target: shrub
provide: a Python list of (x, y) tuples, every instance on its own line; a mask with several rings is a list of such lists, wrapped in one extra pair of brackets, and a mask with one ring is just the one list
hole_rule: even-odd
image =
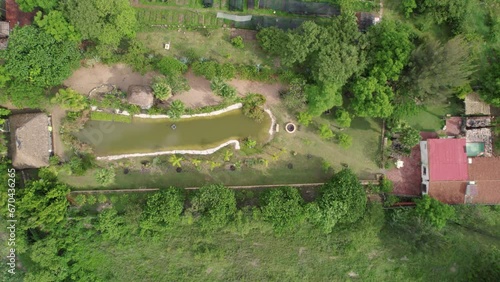
[(295, 79), (291, 81), (291, 82), (287, 91), (282, 93), (281, 94), (284, 104), (288, 109), (296, 112), (300, 112), (306, 110), (306, 102), (307, 100), (304, 91), (303, 87), (305, 86), (305, 82), (300, 79)]
[(379, 188), (381, 192), (386, 193), (391, 193), (393, 190), (393, 182), (388, 179), (384, 176), (381, 181), (379, 185)]
[(244, 48), (243, 38), (241, 36), (237, 36), (231, 39), (231, 43), (234, 47), (239, 48)]
[(94, 195), (90, 194), (86, 196), (87, 200), (87, 204), (90, 205), (94, 205), (96, 202), (96, 197)]
[(250, 138), (246, 138), (245, 142), (244, 140), (244, 145), (249, 148), (250, 148), (250, 149), (255, 147), (257, 145), (257, 141)]
[(114, 182), (115, 180), (115, 176), (116, 176), (115, 172), (113, 168), (104, 168), (96, 171), (95, 175), (94, 175), (97, 182), (102, 185), (108, 185)]
[(147, 200), (146, 205), (142, 214), (141, 225), (142, 232), (147, 231), (159, 231), (163, 228), (167, 227), (171, 227), (180, 220), (180, 216), (184, 208), (184, 194), (182, 189), (171, 187), (160, 192), (157, 192), (149, 196)]
[(347, 149), (351, 147), (352, 145), (352, 137), (349, 135), (345, 133), (341, 133), (337, 135), (337, 139), (339, 143), (339, 144), (342, 148)]
[(56, 95), (51, 100), (52, 103), (58, 104), (64, 109), (72, 111), (81, 111), (88, 106), (88, 102), (86, 98), (81, 94), (69, 88), (65, 89), (60, 89)]
[(223, 98), (232, 100), (232, 99), (236, 98), (237, 94), (236, 89), (223, 81), (220, 77), (215, 77), (211, 82), (211, 88), (214, 93), (219, 96), (223, 97)]
[(305, 126), (307, 126), (312, 122), (312, 118), (313, 118), (309, 113), (305, 112), (299, 112), (297, 116), (297, 119), (299, 123)]
[(351, 121), (350, 113), (343, 109), (339, 109), (336, 113), (336, 121), (339, 126), (345, 128), (350, 127)]
[(262, 121), (264, 119), (265, 115), (264, 109), (263, 108), (263, 104), (264, 106), (266, 100), (264, 96), (260, 94), (251, 93), (244, 97), (242, 110), (244, 115), (258, 121)]
[(171, 118), (175, 119), (180, 118), (180, 116), (184, 114), (185, 110), (185, 106), (183, 102), (179, 100), (173, 100), (171, 104), (169, 109), (168, 109), (167, 113)]
[(198, 62), (194, 62), (191, 67), (195, 75), (202, 76), (210, 80), (217, 76), (217, 73), (218, 63), (214, 61), (199, 62), (198, 60)]
[(168, 100), (172, 95), (172, 90), (168, 83), (167, 83), (166, 79), (158, 77), (155, 77), (153, 81), (152, 87), (154, 95), (158, 100), (164, 101)]
[(435, 227), (439, 229), (443, 228), (446, 224), (447, 220), (455, 216), (454, 210), (455, 211), (452, 207), (426, 195), (425, 195), (420, 199), (415, 199), (416, 206), (415, 211), (416, 215), (420, 217), (424, 220), (428, 222)]
[(75, 197), (75, 201), (78, 206), (83, 206), (86, 202), (86, 196), (83, 194), (79, 194)]
[(106, 203), (108, 200), (107, 196), (105, 194), (101, 193), (97, 198), (98, 203)]
[(322, 124), (319, 128), (319, 133), (321, 138), (327, 140), (331, 140), (335, 135), (328, 124)]
[(221, 65), (218, 65), (217, 72), (217, 76), (227, 80), (231, 79), (235, 77), (236, 69), (233, 65), (228, 63), (225, 63)]
[(187, 71), (187, 67), (185, 64), (173, 57), (165, 56), (160, 59), (156, 64), (156, 66), (159, 71), (159, 72), (168, 77), (177, 77), (181, 75), (183, 73)]
[(71, 157), (69, 163), (67, 164), (69, 168), (70, 172), (70, 174), (77, 175), (83, 175), (87, 170), (92, 168), (94, 165), (94, 159), (92, 155), (88, 154), (83, 154), (79, 155), (76, 155)]
[(420, 142), (421, 138), (419, 131), (411, 127), (407, 126), (401, 131), (400, 135), (399, 140), (402, 146), (407, 149), (410, 149), (417, 145)]

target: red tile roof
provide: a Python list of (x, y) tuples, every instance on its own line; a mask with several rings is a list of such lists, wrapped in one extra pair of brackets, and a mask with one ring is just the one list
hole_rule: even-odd
[(475, 181), (478, 191), (478, 195), (474, 196), (471, 203), (492, 204), (500, 204), (500, 157), (477, 157), (472, 159), (472, 163), (469, 166), (469, 181)]
[(6, 0), (5, 4), (6, 10), (6, 21), (8, 21), (11, 29), (12, 29), (19, 23), (20, 26), (29, 25), (32, 21), (36, 13), (36, 10), (32, 12), (28, 13), (24, 12), (20, 10), (18, 4), (13, 0)]
[(436, 182), (430, 182), (428, 192), (429, 190), (429, 196), (438, 200), (444, 203), (451, 204), (463, 204), (465, 199), (465, 194), (467, 185), (467, 181), (438, 181)]
[(429, 161), (429, 173), (430, 181), (463, 181), (468, 179), (468, 170), (467, 157), (465, 149), (466, 141), (465, 139), (428, 139)]

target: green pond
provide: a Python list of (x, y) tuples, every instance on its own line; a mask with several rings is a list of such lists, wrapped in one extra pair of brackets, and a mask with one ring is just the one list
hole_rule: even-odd
[[(75, 135), (79, 140), (90, 145), (97, 156), (102, 156), (137, 153), (148, 153), (160, 151), (179, 150), (202, 150), (216, 147), (232, 139), (240, 140), (249, 137), (260, 142), (268, 141), (271, 119), (267, 114), (263, 121), (258, 122), (243, 115), (242, 110), (233, 110), (222, 114), (210, 117), (197, 117), (174, 120), (164, 118), (160, 119), (138, 118), (134, 117), (132, 123), (128, 123), (104, 121), (88, 121), (82, 130)], [(171, 128), (175, 123), (175, 129)]]

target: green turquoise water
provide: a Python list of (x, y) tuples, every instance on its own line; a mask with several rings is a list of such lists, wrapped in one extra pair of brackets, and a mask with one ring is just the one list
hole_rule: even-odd
[(474, 142), (470, 143), (466, 143), (466, 148), (467, 156), (469, 157), (473, 157), (477, 156), (485, 150), (485, 144), (480, 142)]
[[(267, 114), (263, 121), (258, 122), (243, 115), (241, 110), (234, 110), (223, 114), (211, 117), (199, 117), (175, 120), (167, 119), (152, 119), (134, 118), (132, 123), (126, 123), (103, 121), (88, 121), (82, 130), (75, 135), (79, 140), (88, 144), (93, 148), (96, 155), (101, 156), (136, 153), (148, 153), (162, 151), (183, 149), (184, 150), (202, 150), (215, 147), (232, 139), (240, 140), (249, 137), (260, 142), (266, 142), (269, 137), (269, 129), (271, 125), (271, 119)], [(175, 130), (171, 127), (175, 123)]]

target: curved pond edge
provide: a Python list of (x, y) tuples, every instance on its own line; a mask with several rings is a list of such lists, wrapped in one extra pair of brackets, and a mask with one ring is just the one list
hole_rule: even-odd
[[(209, 113), (205, 113), (189, 115), (181, 115), (180, 118), (186, 118), (203, 117), (214, 116), (218, 115), (234, 110), (242, 108), (243, 104), (242, 103), (238, 103), (233, 105), (232, 105), (220, 110), (214, 111)], [(133, 117), (142, 118), (160, 119), (163, 118), (171, 118), (170, 116), (166, 115), (157, 115), (141, 114), (137, 114)], [(125, 113), (120, 113), (125, 115), (129, 115), (131, 114)]]
[(184, 154), (203, 155), (207, 155), (212, 154), (222, 148), (231, 144), (234, 144), (236, 150), (240, 150), (240, 144), (238, 140), (230, 140), (214, 148), (203, 150), (179, 150), (163, 151), (148, 153), (137, 153), (117, 155), (105, 156), (95, 158), (98, 160), (116, 160), (126, 158), (138, 157), (153, 156), (165, 155), (172, 154)]
[[(230, 140), (216, 147), (204, 150), (179, 150), (163, 151), (147, 153), (138, 153), (115, 155), (96, 157), (97, 160), (116, 160), (126, 158), (138, 157), (153, 156), (165, 155), (172, 154), (182, 154), (203, 155), (207, 155), (212, 154), (222, 148), (231, 144), (234, 144), (236, 150), (240, 150), (240, 142), (237, 140)], [(243, 104), (242, 103), (238, 103), (219, 110), (208, 113), (197, 114), (189, 115), (183, 115), (179, 118), (205, 117), (210, 116), (214, 116), (222, 114), (226, 112), (242, 108)], [(268, 142), (270, 141), (274, 133), (274, 129), (276, 122), (276, 120), (270, 109), (265, 108), (264, 111), (270, 116), (271, 120), (271, 125), (269, 131), (270, 137)], [(144, 118), (150, 118), (154, 119), (165, 118), (171, 118), (167, 115), (158, 115), (138, 114), (133, 117)], [(123, 112), (118, 114), (127, 115), (131, 115), (127, 112)]]

